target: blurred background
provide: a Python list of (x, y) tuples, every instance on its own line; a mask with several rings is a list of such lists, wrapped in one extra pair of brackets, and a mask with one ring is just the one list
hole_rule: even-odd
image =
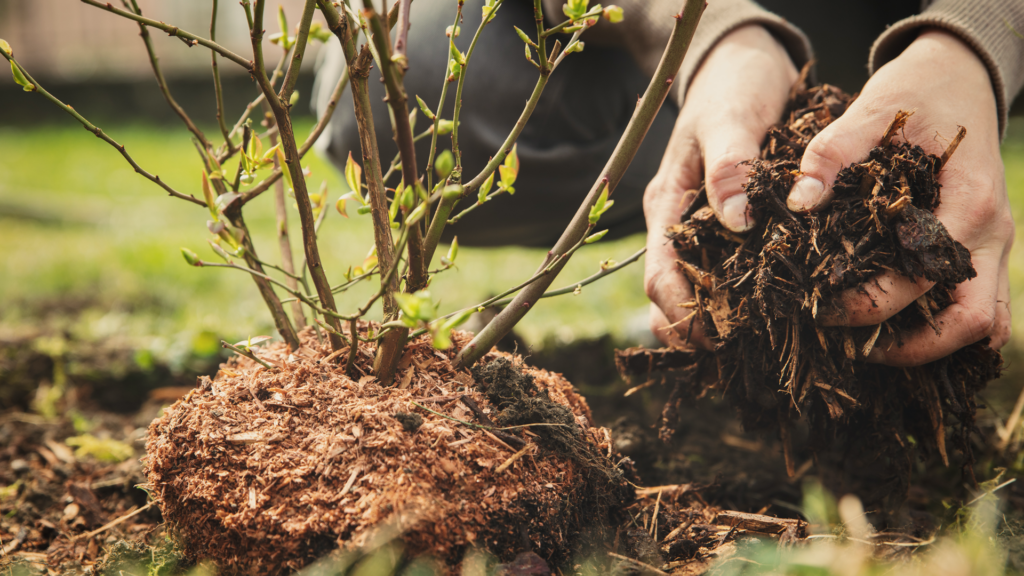
[[(24, 93), (5, 71), (0, 74), (0, 337), (6, 342), (24, 342), (43, 334), (60, 334), (70, 341), (103, 341), (178, 372), (198, 358), (220, 359), (218, 339), (236, 340), (273, 331), (270, 319), (250, 279), (235, 271), (191, 268), (181, 259), (180, 247), (188, 247), (207, 259), (216, 258), (206, 243), (205, 210), (165, 196), (156, 186), (134, 173), (114, 149), (85, 132), (75, 120), (37, 94)], [(141, 165), (182, 191), (200, 195), (200, 166), (189, 134), (168, 107), (156, 84), (136, 24), (74, 0), (0, 0), (0, 36), (11, 44), (18, 59), (37, 80), (124, 145)], [(641, 262), (582, 290), (581, 295), (545, 300), (516, 328), (522, 343), (537, 353), (548, 345), (601, 340), (601, 350), (649, 341)], [(529, 277), (543, 256), (543, 249), (461, 249), (457, 268), (438, 275), (431, 287), (444, 312), (476, 303)], [(154, 30), (153, 41), (173, 96), (211, 138), (217, 135), (209, 52)], [(302, 163), (311, 170), (310, 188), (327, 187), (330, 208), (321, 237), (327, 274), (336, 282), (349, 267), (361, 264), (371, 247), (369, 218), (354, 215), (347, 220), (333, 210), (333, 203), (345, 190), (337, 172), (312, 151)], [(209, 37), (211, 6), (210, 0), (138, 0), (144, 15)], [(595, 273), (603, 259), (623, 260), (643, 245), (642, 234), (625, 239), (588, 246), (575, 256), (554, 286), (560, 287)], [(1003, 148), (1010, 194), (1018, 220), (1024, 204), (1024, 118), (1013, 117)], [(221, 57), (228, 125), (232, 125), (259, 90), (247, 73)], [(236, 0), (220, 1), (216, 40), (240, 54), (251, 54), (243, 11)], [(247, 218), (263, 257), (278, 260), (271, 194), (247, 206)], [(296, 137), (303, 140), (316, 121), (309, 113), (309, 100), (320, 43), (311, 43), (299, 84)], [(1020, 301), (1024, 268), (1018, 251), (1011, 259), (1014, 299)], [(340, 308), (349, 309), (364, 301), (369, 285), (341, 295)], [(302, 0), (283, 0), (282, 4), (292, 27), (298, 22)], [(853, 92), (863, 78), (826, 78)], [(281, 48), (265, 44), (269, 66), (276, 64)], [(821, 50), (821, 68), (828, 70), (830, 54), (843, 52), (826, 47)], [(272, 12), (266, 19), (268, 35), (278, 30)], [(1014, 356), (1022, 340), (1018, 337), (1007, 348)], [(297, 231), (297, 214), (291, 209), (291, 227)], [(302, 256), (293, 234), (293, 253)]]

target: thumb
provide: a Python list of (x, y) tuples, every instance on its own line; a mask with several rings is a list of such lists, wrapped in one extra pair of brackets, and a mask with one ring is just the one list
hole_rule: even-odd
[(867, 116), (855, 104), (845, 114), (826, 127), (810, 141), (801, 159), (800, 170), (802, 174), (794, 184), (787, 201), (788, 208), (795, 212), (806, 212), (817, 211), (826, 205), (833, 197), (833, 185), (839, 172), (845, 167), (865, 159), (873, 147), (877, 145), (885, 126), (875, 126), (884, 115), (874, 114)]

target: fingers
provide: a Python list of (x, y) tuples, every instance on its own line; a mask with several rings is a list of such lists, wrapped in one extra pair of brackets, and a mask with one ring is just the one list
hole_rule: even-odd
[(702, 145), (705, 162), (705, 181), (708, 201), (721, 223), (731, 230), (740, 233), (750, 230), (755, 222), (749, 208), (745, 192), (742, 187), (747, 182), (749, 167), (741, 162), (759, 157), (760, 151), (760, 143), (764, 135), (764, 130), (760, 126), (734, 118), (723, 118), (723, 122), (703, 138)]
[(942, 333), (938, 334), (929, 326), (924, 326), (903, 340), (903, 346), (897, 346), (891, 337), (879, 342), (867, 357), (866, 361), (900, 367), (916, 366), (937, 360), (986, 337), (992, 336), (992, 347), (1001, 347), (1009, 337), (1010, 327), (1008, 274), (999, 254), (982, 253), (975, 255), (975, 265), (978, 272), (977, 278), (959, 285), (954, 293), (955, 303), (934, 315), (934, 320)]
[(893, 272), (886, 272), (857, 287), (844, 291), (839, 298), (841, 309), (823, 314), (818, 321), (825, 326), (868, 326), (881, 323), (911, 304), (930, 289), (935, 284), (922, 278), (916, 279), (901, 276)]
[(828, 126), (811, 140), (801, 160), (800, 169), (802, 176), (796, 180), (787, 201), (788, 209), (797, 212), (818, 211), (831, 200), (833, 195), (832, 186), (841, 168), (865, 159), (873, 146), (877, 145), (886, 125), (881, 115), (868, 113), (855, 102), (845, 114)]

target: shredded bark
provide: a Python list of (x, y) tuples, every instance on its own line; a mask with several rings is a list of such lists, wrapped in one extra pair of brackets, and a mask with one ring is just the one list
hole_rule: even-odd
[[(633, 493), (610, 459), (609, 433), (592, 427), (586, 403), (561, 376), (527, 367), (507, 354), (491, 353), (483, 366), (515, 366), (514, 377), (532, 382), (530, 401), (543, 398), (558, 415), (555, 423), (547, 420), (549, 413), (504, 418), (510, 407), (498, 408), (469, 373), (452, 370), (452, 351), (435, 351), (427, 338), (410, 343), (399, 367), (401, 386), (382, 387), (369, 372), (374, 349), (366, 345), (357, 357), (356, 368), (366, 376), (349, 378), (341, 365), (319, 361), (331, 352), (307, 330), (302, 334), (305, 354), (290, 354), (282, 343), (260, 349), (256, 355), (281, 368), (270, 370), (242, 357), (225, 364), (216, 379), (203, 378), (195, 391), (166, 410), (149, 428), (146, 468), (150, 488), (168, 522), (182, 535), (188, 558), (214, 560), (229, 572), (277, 573), (302, 567), (332, 549), (367, 549), (379, 544), (381, 538), (401, 537), (410, 556), (429, 554), (456, 566), (470, 546), (484, 547), (506, 561), (529, 550), (556, 564), (577, 553), (585, 527), (611, 522)], [(500, 427), (520, 426), (499, 431), (519, 439), (526, 448), (516, 451), (481, 423), (459, 398), (470, 398), (483, 412), (495, 417)], [(548, 438), (571, 429), (577, 449), (588, 456), (586, 462), (559, 452)], [(453, 335), (458, 347), (469, 340), (467, 333)]]
[[(847, 109), (851, 97), (828, 85), (795, 91), (783, 121), (769, 131), (760, 158), (749, 161), (749, 181), (745, 188), (757, 224), (746, 234), (734, 234), (719, 223), (701, 190), (681, 223), (668, 230), (679, 254), (678, 269), (694, 287), (696, 304), (692, 320), (699, 319), (715, 346), (713, 352), (628, 351), (619, 355), (619, 366), (643, 373), (643, 366), (679, 369), (681, 376), (663, 413), (662, 435), (666, 437), (679, 427), (679, 407), (690, 398), (711, 393), (723, 396), (739, 411), (746, 429), (776, 430), (782, 439), (789, 474), (796, 472), (790, 440), (796, 426), (806, 426), (818, 464), (835, 463), (834, 489), (859, 492), (872, 504), (887, 499), (890, 510), (906, 498), (914, 456), (937, 454), (949, 465), (948, 441), (959, 454), (965, 478), (973, 483), (971, 443), (977, 392), (1000, 373), (1001, 357), (984, 340), (924, 367), (897, 369), (862, 361), (875, 345), (900, 346), (905, 336), (920, 329), (941, 330), (933, 315), (952, 304), (955, 286), (976, 276), (968, 249), (952, 238), (933, 213), (940, 203), (939, 175), (954, 146), (939, 158), (900, 138), (902, 127), (913, 118), (901, 110), (865, 160), (842, 169), (834, 185), (835, 199), (822, 212), (795, 215), (786, 208), (786, 197), (799, 174), (799, 161), (811, 139)], [(860, 286), (882, 272), (935, 281), (935, 286), (911, 306), (879, 325), (859, 328), (827, 327), (818, 324), (823, 314), (841, 314), (841, 292)]]

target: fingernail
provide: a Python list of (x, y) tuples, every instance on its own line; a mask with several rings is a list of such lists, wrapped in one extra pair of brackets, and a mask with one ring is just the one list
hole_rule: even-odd
[(722, 209), (722, 213), (723, 223), (731, 230), (735, 232), (745, 232), (751, 229), (754, 223), (753, 219), (748, 213), (748, 203), (745, 194), (737, 194), (725, 200)]
[(787, 205), (790, 210), (798, 212), (805, 212), (814, 208), (821, 200), (825, 192), (825, 186), (821, 181), (809, 176), (802, 176), (797, 180), (792, 189), (787, 201)]

